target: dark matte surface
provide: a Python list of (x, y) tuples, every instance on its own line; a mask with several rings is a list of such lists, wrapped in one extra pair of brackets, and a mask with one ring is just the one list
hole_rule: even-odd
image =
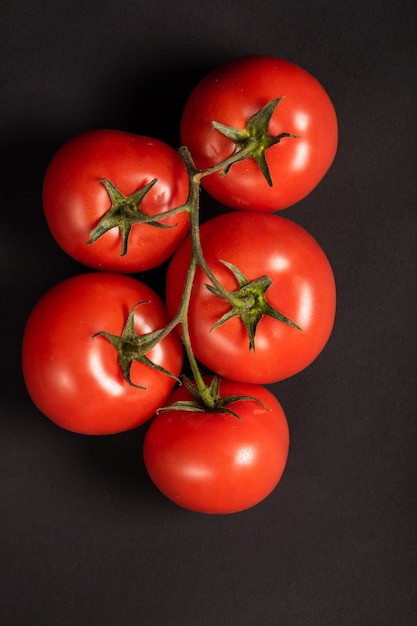
[[(414, 0), (308, 1), (151, 2), (129, 1), (79, 2), (5, 0), (0, 8), (1, 254), (1, 306), (3, 367), (0, 412), (0, 623), (4, 626), (138, 626), (219, 626), (407, 626), (413, 624), (416, 605), (416, 337), (416, 95), (416, 6)], [(331, 260), (338, 286), (338, 311), (334, 333), (321, 357), (303, 373), (271, 387), (286, 409), (292, 437), (290, 457), (282, 482), (267, 500), (251, 510), (231, 516), (203, 516), (180, 509), (159, 494), (148, 479), (140, 456), (144, 429), (112, 437), (91, 438), (62, 431), (41, 415), (27, 397), (20, 370), (20, 346), (24, 323), (35, 301), (55, 282), (86, 269), (65, 256), (51, 238), (43, 218), (40, 192), (44, 171), (55, 150), (71, 135), (94, 127), (110, 127), (151, 135), (178, 146), (178, 123), (184, 101), (199, 78), (221, 62), (251, 53), (275, 54), (299, 64), (323, 82), (335, 105), (340, 122), (340, 147), (334, 166), (316, 190), (306, 199), (284, 213), (312, 232)], [(162, 292), (163, 275), (155, 270), (146, 279)], [(219, 209), (205, 198), (206, 211)]]

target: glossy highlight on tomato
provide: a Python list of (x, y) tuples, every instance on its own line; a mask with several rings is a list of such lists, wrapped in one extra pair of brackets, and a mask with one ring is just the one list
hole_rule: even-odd
[[(181, 507), (197, 512), (213, 514), (230, 514), (250, 508), (262, 501), (275, 489), (281, 478), (286, 465), (289, 447), (289, 430), (284, 410), (275, 396), (264, 387), (233, 382), (221, 379), (220, 384), (221, 395), (248, 395), (257, 398), (261, 403), (251, 400), (239, 400), (230, 406), (241, 418), (226, 413), (171, 410), (160, 412), (150, 423), (145, 436), (143, 451), (145, 465), (151, 479), (158, 489), (168, 498)], [(189, 391), (183, 386), (175, 389), (167, 401), (166, 407), (177, 401), (192, 399)]]
[[(326, 345), (334, 325), (336, 306), (336, 289), (333, 271), (325, 253), (316, 240), (303, 227), (288, 219), (274, 214), (249, 211), (234, 211), (214, 217), (200, 226), (201, 245), (207, 264), (219, 282), (229, 291), (237, 291), (238, 283), (232, 272), (223, 262), (227, 262), (238, 268), (249, 281), (267, 275), (273, 282), (264, 295), (270, 304), (302, 329), (298, 329), (265, 314), (261, 319), (255, 332), (255, 349), (250, 350), (248, 335), (240, 317), (235, 316), (214, 329), (216, 324), (231, 308), (227, 300), (212, 293), (206, 286), (213, 284), (199, 266), (197, 270), (191, 294), (188, 316), (191, 344), (196, 358), (213, 372), (231, 380), (261, 384), (272, 383), (296, 374), (312, 363)], [(168, 311), (171, 316), (178, 308), (191, 256), (191, 242), (188, 236), (169, 263), (166, 282), (166, 302)]]
[[(130, 276), (103, 272), (93, 272), (70, 277), (51, 287), (38, 301), (29, 315), (24, 331), (22, 351), (22, 367), (27, 390), (34, 403), (45, 416), (63, 428), (76, 433), (94, 435), (112, 434), (132, 429), (149, 420), (164, 402), (174, 387), (175, 379), (142, 363), (134, 361), (131, 368), (132, 383), (146, 388), (140, 389), (131, 385), (123, 378), (116, 350), (104, 336), (95, 336), (100, 330), (120, 335), (130, 310), (135, 306), (134, 326), (136, 334), (145, 334), (164, 327), (167, 322), (167, 313), (161, 300), (148, 286)], [(178, 376), (183, 365), (183, 351), (178, 339), (172, 332), (147, 354), (151, 361)]]
[(181, 143), (189, 148), (197, 168), (205, 169), (224, 160), (235, 152), (236, 144), (212, 126), (213, 121), (236, 129), (245, 129), (250, 118), (269, 102), (281, 98), (269, 122), (269, 132), (272, 137), (288, 132), (298, 138), (284, 137), (275, 145), (267, 149), (265, 154), (273, 183), (270, 187), (254, 159), (250, 158), (232, 165), (227, 174), (217, 173), (202, 178), (202, 185), (211, 195), (223, 204), (236, 209), (274, 212), (289, 207), (306, 197), (319, 183), (327, 172), (335, 157), (338, 141), (338, 126), (336, 114), (329, 96), (318, 80), (305, 70), (291, 62), (266, 55), (253, 55), (233, 60), (214, 69), (201, 80), (191, 93), (184, 108), (181, 123)]
[(146, 223), (135, 223), (131, 229), (128, 239), (127, 253), (122, 255), (122, 240), (120, 228), (115, 227), (102, 234), (96, 241), (89, 243), (90, 235), (112, 206), (111, 199), (103, 181), (108, 180), (123, 196), (129, 196), (157, 179), (140, 204), (140, 210), (149, 215), (155, 215), (180, 206), (186, 202), (188, 193), (188, 177), (183, 163), (177, 152), (171, 146), (157, 139), (116, 130), (99, 129), (82, 133), (65, 142), (52, 158), (45, 175), (43, 185), (43, 203), (45, 216), (52, 235), (63, 250), (78, 261), (92, 269), (130, 273), (145, 271), (158, 266), (170, 257), (188, 233), (189, 227), (188, 212), (181, 212), (158, 221), (164, 226), (160, 227)]

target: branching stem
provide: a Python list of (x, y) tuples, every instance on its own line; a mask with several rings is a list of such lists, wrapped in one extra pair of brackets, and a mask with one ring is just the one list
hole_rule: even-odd
[[(190, 224), (191, 258), (185, 281), (178, 311), (165, 327), (150, 334), (147, 338), (146, 349), (149, 350), (166, 337), (180, 324), (183, 342), (200, 401), (209, 409), (219, 408), (219, 398), (214, 389), (206, 385), (192, 348), (189, 327), (189, 307), (196, 271), (199, 266), (212, 284), (206, 286), (212, 292), (228, 301), (232, 308), (216, 325), (223, 323), (232, 316), (239, 314), (248, 331), (251, 348), (254, 348), (254, 335), (257, 324), (264, 313), (296, 327), (293, 322), (271, 307), (263, 297), (270, 283), (269, 277), (262, 277), (249, 283), (237, 268), (220, 259), (234, 274), (240, 289), (234, 292), (227, 290), (217, 279), (205, 260), (200, 239), (200, 199), (201, 181), (203, 177), (219, 172), (224, 176), (232, 165), (248, 158), (254, 159), (268, 183), (272, 185), (265, 157), (265, 150), (285, 137), (297, 138), (287, 132), (272, 138), (267, 131), (270, 118), (281, 98), (277, 98), (269, 103), (250, 119), (244, 129), (235, 129), (213, 122), (213, 128), (222, 133), (236, 144), (232, 154), (222, 161), (202, 170), (197, 169), (187, 146), (180, 147), (178, 151), (186, 169), (189, 182), (188, 198), (184, 204), (162, 213), (147, 216), (144, 212), (140, 213), (140, 222), (161, 226), (158, 221), (182, 212), (188, 212)], [(120, 193), (110, 182), (106, 181), (107, 187), (113, 196), (114, 213), (120, 204), (130, 200), (128, 207), (135, 218), (142, 195), (146, 192), (146, 188), (128, 198), (122, 197)], [(113, 227), (114, 223), (111, 219), (109, 224), (105, 222), (97, 236), (101, 236), (101, 230)], [(127, 246), (128, 230), (125, 234), (125, 249)]]

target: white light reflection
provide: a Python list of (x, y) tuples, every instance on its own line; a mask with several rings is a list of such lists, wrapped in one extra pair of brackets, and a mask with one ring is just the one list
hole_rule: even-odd
[(288, 258), (284, 256), (276, 255), (270, 261), (271, 269), (277, 271), (282, 271), (286, 270), (289, 266), (289, 262)]
[(302, 132), (306, 131), (309, 125), (309, 116), (302, 112), (298, 112), (295, 116), (295, 121), (297, 128), (297, 132), (301, 131)]
[(310, 148), (307, 142), (304, 142), (300, 140), (297, 140), (297, 144), (294, 158), (292, 162), (292, 169), (297, 170), (305, 168), (306, 165), (310, 157)]
[(100, 358), (100, 349), (91, 351), (90, 355), (89, 364), (91, 371), (93, 372), (96, 379), (106, 391), (114, 396), (120, 396), (123, 392), (123, 385), (114, 378), (107, 373)]
[(235, 462), (240, 465), (248, 465), (252, 463), (255, 457), (256, 453), (256, 451), (252, 448), (250, 446), (243, 448), (241, 448), (237, 453), (235, 458)]
[(300, 294), (298, 315), (297, 316), (297, 323), (302, 327), (308, 327), (310, 323), (313, 312), (313, 307), (312, 305), (313, 301), (312, 292), (309, 284), (306, 282), (297, 290)]
[(57, 373), (59, 378), (59, 388), (69, 393), (73, 393), (76, 386), (74, 379), (70, 372), (65, 370), (61, 367)]
[[(152, 350), (147, 353), (148, 358), (155, 364), (157, 365), (161, 365), (163, 361), (163, 348), (160, 344), (162, 343), (158, 342), (152, 349)], [(147, 332), (151, 332), (153, 331), (149, 331)]]
[(208, 467), (204, 465), (198, 466), (194, 464), (187, 467), (185, 471), (183, 472), (184, 476), (191, 480), (210, 479), (213, 477), (213, 471)]

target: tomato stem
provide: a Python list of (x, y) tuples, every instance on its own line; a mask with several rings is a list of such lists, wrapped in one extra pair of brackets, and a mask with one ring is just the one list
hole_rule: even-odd
[[(185, 211), (189, 213), (191, 248), (191, 258), (185, 281), (178, 311), (165, 327), (146, 336), (147, 345), (150, 349), (180, 325), (184, 347), (194, 380), (196, 391), (202, 404), (210, 410), (216, 410), (220, 405), (213, 387), (206, 385), (193, 350), (189, 328), (189, 308), (195, 275), (199, 266), (212, 284), (205, 285), (211, 292), (225, 299), (231, 306), (231, 310), (217, 322), (216, 327), (237, 314), (241, 318), (248, 332), (251, 350), (255, 348), (254, 337), (257, 324), (263, 315), (269, 315), (299, 329), (293, 322), (271, 307), (265, 299), (265, 292), (271, 282), (268, 277), (261, 277), (254, 281), (249, 282), (237, 268), (220, 259), (233, 272), (239, 287), (238, 291), (228, 291), (217, 279), (205, 260), (200, 240), (200, 200), (201, 178), (218, 172), (224, 176), (232, 165), (248, 158), (254, 158), (268, 182), (272, 186), (265, 158), (265, 150), (285, 137), (298, 138), (286, 132), (272, 138), (268, 133), (268, 126), (270, 118), (281, 98), (277, 98), (269, 103), (250, 119), (244, 129), (235, 129), (213, 122), (213, 129), (222, 133), (235, 143), (235, 150), (229, 157), (205, 169), (198, 170), (187, 146), (181, 146), (178, 151), (186, 169), (189, 182), (188, 196), (185, 203), (163, 213), (149, 216), (139, 211), (136, 206), (142, 197), (125, 198), (118, 190), (111, 187), (114, 209), (112, 215), (118, 213), (120, 205), (129, 209), (133, 205), (130, 229), (135, 220), (154, 225), (163, 226), (157, 221)], [(115, 224), (105, 222), (100, 228), (108, 228)], [(125, 251), (129, 231), (125, 232)], [(143, 194), (147, 192), (146, 188), (139, 193)]]
[[(202, 172), (197, 170), (187, 148), (181, 148), (180, 152), (187, 170), (189, 181), (189, 191), (186, 203), (172, 211), (187, 210), (189, 214), (190, 224), (190, 233), (192, 249), (191, 261), (188, 269), (179, 308), (176, 314), (166, 326), (155, 335), (153, 343), (157, 343), (170, 333), (177, 325), (181, 325), (183, 344), (198, 392), (204, 405), (211, 409), (215, 409), (215, 401), (209, 387), (205, 383), (192, 348), (188, 320), (188, 312), (195, 273), (199, 264), (216, 287), (225, 297), (228, 293), (213, 275), (204, 258), (201, 246), (199, 226), (200, 220), (200, 184)], [(163, 215), (166, 216), (172, 212), (168, 211)], [(159, 216), (153, 216), (154, 221)]]
[[(224, 288), (222, 284), (218, 281), (205, 260), (200, 239), (200, 185), (202, 177), (224, 168), (237, 160), (235, 155), (206, 170), (197, 170), (187, 147), (183, 146), (178, 150), (187, 170), (189, 181), (189, 193), (186, 203), (173, 211), (188, 210), (190, 222), (190, 234), (192, 251), (190, 264), (187, 273), (180, 304), (178, 311), (165, 328), (163, 328), (155, 339), (155, 344), (167, 335), (180, 323), (181, 327), (183, 342), (187, 357), (196, 386), (202, 401), (210, 409), (215, 409), (215, 400), (210, 389), (205, 383), (196, 358), (193, 351), (190, 337), (188, 319), (188, 311), (195, 274), (199, 265), (214, 286), (219, 294), (229, 301), (233, 300), (236, 306), (244, 306), (243, 302), (239, 299), (236, 304), (232, 294)], [(160, 216), (154, 215), (153, 220)], [(164, 216), (170, 215), (167, 211)]]
[(205, 406), (211, 409), (215, 409), (215, 402), (209, 388), (205, 383), (193, 351), (190, 337), (188, 319), (188, 311), (195, 274), (198, 265), (202, 266), (205, 271), (209, 269), (204, 259), (201, 246), (199, 226), (200, 220), (200, 183), (201, 177), (192, 160), (189, 150), (179, 150), (183, 158), (189, 177), (190, 186), (187, 204), (189, 208), (190, 228), (190, 233), (192, 249), (191, 261), (188, 270), (178, 313), (176, 317), (179, 319), (181, 326), (184, 346), (197, 389)]

